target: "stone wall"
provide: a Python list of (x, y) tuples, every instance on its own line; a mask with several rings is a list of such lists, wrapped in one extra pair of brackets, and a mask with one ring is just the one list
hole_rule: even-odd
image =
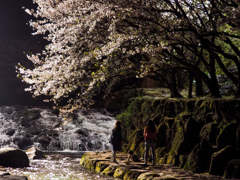
[(240, 125), (239, 121), (240, 113), (240, 100), (233, 99), (229, 100), (217, 99), (168, 99), (151, 99), (135, 98), (129, 105), (128, 109), (117, 117), (117, 119), (121, 120), (123, 125), (123, 136), (126, 142), (124, 149), (125, 151), (132, 150), (142, 158), (144, 153), (143, 130), (148, 121), (149, 120), (153, 120), (157, 126), (157, 147), (156, 151), (157, 157), (157, 162), (161, 164), (169, 164), (177, 166), (196, 173), (204, 173), (206, 172), (215, 175), (223, 176), (226, 178), (240, 178), (239, 162), (240, 162), (239, 152), (240, 140)]

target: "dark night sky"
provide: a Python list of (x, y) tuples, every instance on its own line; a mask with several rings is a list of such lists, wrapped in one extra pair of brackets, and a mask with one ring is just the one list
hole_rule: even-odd
[(0, 39), (13, 38), (20, 38), (31, 33), (31, 28), (27, 25), (26, 24), (32, 17), (25, 12), (22, 8), (22, 6), (30, 8), (36, 7), (33, 5), (32, 0), (0, 0)]
[[(23, 53), (22, 50), (25, 47), (20, 45), (30, 38), (32, 30), (27, 24), (29, 20), (33, 18), (33, 17), (27, 14), (21, 7), (32, 8), (36, 8), (36, 4), (32, 4), (32, 0), (0, 0), (0, 46), (1, 44), (0, 55), (0, 105), (15, 105), (19, 104), (28, 105), (42, 105), (42, 100), (37, 99), (33, 99), (31, 94), (28, 92), (24, 92), (24, 88), (29, 86), (26, 83), (22, 83), (20, 79), (16, 77), (15, 66), (20, 62), (30, 62)], [(37, 42), (31, 40), (33, 44), (38, 46)]]

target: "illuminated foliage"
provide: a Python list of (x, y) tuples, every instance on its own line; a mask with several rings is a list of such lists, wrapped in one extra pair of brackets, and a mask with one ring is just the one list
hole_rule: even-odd
[(238, 49), (239, 39), (238, 29), (239, 25), (239, 7), (240, 3), (236, 0), (215, 0), (211, 1), (205, 0), (179, 0), (173, 1), (167, 0), (55, 0), (34, 0), (39, 5), (37, 10), (25, 10), (30, 14), (36, 17), (38, 21), (31, 21), (30, 25), (37, 31), (33, 34), (44, 34), (49, 43), (40, 54), (29, 55), (28, 57), (35, 65), (35, 69), (27, 69), (19, 65), (18, 72), (23, 81), (31, 85), (27, 90), (33, 92), (34, 96), (47, 95), (56, 105), (63, 100), (67, 102), (62, 110), (72, 110), (76, 108), (89, 106), (94, 103), (94, 97), (101, 93), (107, 96), (117, 82), (127, 77), (142, 77), (153, 74), (158, 74), (163, 70), (183, 70), (189, 72), (198, 72), (213, 96), (220, 96), (218, 84), (216, 77), (216, 62), (223, 73), (238, 86), (239, 82), (238, 78), (231, 74), (223, 61), (231, 61), (231, 66), (236, 66), (239, 71), (240, 66), (238, 58), (240, 54)]

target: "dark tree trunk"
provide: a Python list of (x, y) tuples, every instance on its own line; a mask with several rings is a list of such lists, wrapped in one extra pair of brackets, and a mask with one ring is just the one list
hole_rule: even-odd
[(195, 89), (196, 93), (196, 96), (199, 97), (204, 95), (203, 90), (203, 84), (202, 79), (199, 74), (200, 73), (196, 72), (194, 73), (196, 84), (196, 91)]
[(210, 72), (211, 84), (208, 85), (211, 95), (211, 96), (216, 97), (221, 97), (219, 89), (219, 85), (217, 80), (215, 66), (215, 60), (213, 56), (211, 54), (210, 57), (210, 64), (209, 62)]
[(189, 77), (189, 83), (188, 94), (188, 98), (192, 98), (192, 94), (193, 84), (193, 73), (190, 72)]
[(182, 97), (182, 96), (178, 91), (176, 79), (176, 71), (174, 68), (171, 72), (170, 79), (171, 77), (171, 88), (170, 89), (171, 93), (171, 97)]

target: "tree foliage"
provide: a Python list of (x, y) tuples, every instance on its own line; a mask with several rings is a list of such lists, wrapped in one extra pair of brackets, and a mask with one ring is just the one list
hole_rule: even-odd
[[(43, 51), (38, 54), (28, 55), (28, 59), (36, 66), (32, 69), (27, 69), (20, 65), (17, 67), (19, 76), (31, 86), (26, 90), (33, 92), (34, 96), (46, 95), (57, 105), (62, 101), (67, 102), (64, 108), (66, 110), (88, 106), (94, 103), (94, 98), (101, 93), (106, 97), (117, 82), (126, 78), (134, 77), (154, 76), (165, 81), (171, 90), (173, 96), (179, 96), (177, 89), (176, 76), (177, 72), (189, 73), (201, 79), (207, 86), (212, 96), (221, 97), (217, 76), (219, 71), (231, 81), (238, 89), (236, 93), (240, 95), (240, 85), (239, 74), (240, 62), (239, 39), (240, 3), (236, 0), (174, 0), (53, 0), (35, 0), (38, 6), (37, 10), (25, 10), (30, 14), (36, 17), (37, 21), (30, 21), (30, 25), (36, 30), (34, 34), (43, 34), (49, 43)], [(236, 69), (237, 75), (228, 69), (230, 68)], [(170, 73), (170, 79), (165, 75)]]

